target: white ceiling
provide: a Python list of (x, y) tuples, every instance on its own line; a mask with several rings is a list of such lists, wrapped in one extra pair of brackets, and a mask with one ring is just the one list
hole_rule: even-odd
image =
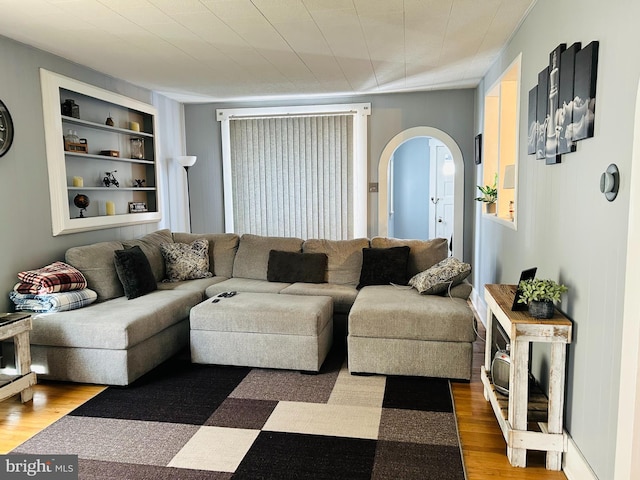
[(49, 52), (104, 73), (159, 92), (177, 100), (187, 102), (361, 94), (453, 88), (475, 87), (536, 0), (0, 0), (0, 34)]

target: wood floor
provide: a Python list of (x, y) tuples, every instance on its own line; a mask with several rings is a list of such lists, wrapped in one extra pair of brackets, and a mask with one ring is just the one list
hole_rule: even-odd
[[(490, 405), (484, 398), (480, 376), (480, 368), (483, 363), (484, 345), (479, 338), (475, 344), (474, 354), (473, 377), (470, 383), (458, 382), (452, 383), (465, 464), (467, 472), (467, 480), (530, 480), (566, 480), (564, 473), (547, 471), (544, 467), (544, 455), (539, 452), (529, 453), (527, 469), (511, 467), (506, 456), (506, 445)], [(34, 401), (21, 405), (19, 395), (0, 403), (0, 454), (7, 453), (15, 447), (103, 390), (103, 387), (49, 382), (43, 382), (35, 386)], [(484, 337), (484, 330), (480, 330), (480, 334)]]

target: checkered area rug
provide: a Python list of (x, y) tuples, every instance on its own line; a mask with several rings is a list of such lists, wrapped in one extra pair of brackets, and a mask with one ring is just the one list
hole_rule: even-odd
[(109, 388), (18, 447), (12, 453), (35, 454), (78, 454), (80, 479), (228, 480), (233, 479), (307, 479), (346, 480), (375, 479), (464, 480), (465, 476), (449, 382), (443, 379), (385, 376), (353, 376), (349, 374), (343, 352), (333, 350), (317, 376), (292, 371), (201, 365), (192, 365), (185, 354), (172, 359), (126, 388)]

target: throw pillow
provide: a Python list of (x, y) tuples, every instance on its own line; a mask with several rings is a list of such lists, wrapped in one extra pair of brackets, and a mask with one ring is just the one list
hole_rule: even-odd
[(363, 248), (363, 261), (358, 289), (370, 285), (386, 285), (391, 283), (405, 285), (407, 281), (407, 268), (410, 249), (408, 245), (388, 248)]
[(277, 282), (294, 283), (298, 282), (313, 283), (325, 283), (328, 258), (326, 254), (320, 253), (300, 253), (275, 250), (271, 250), (269, 253), (267, 276), (267, 280), (271, 282)]
[(151, 267), (147, 258), (139, 246), (135, 246), (122, 250), (114, 250), (114, 262), (117, 274), (123, 287), (124, 292), (128, 299), (133, 299), (144, 295), (157, 289), (157, 284)]
[(193, 279), (212, 277), (213, 275), (209, 270), (209, 242), (205, 239), (198, 239), (189, 244), (183, 243), (167, 243), (160, 246), (161, 251), (165, 261), (165, 266), (167, 278), (162, 281), (169, 282), (175, 282)]
[(460, 261), (454, 257), (449, 257), (424, 271), (417, 274), (409, 280), (409, 284), (415, 288), (422, 294), (437, 294), (445, 292), (451, 287), (458, 285), (471, 273), (471, 265)]

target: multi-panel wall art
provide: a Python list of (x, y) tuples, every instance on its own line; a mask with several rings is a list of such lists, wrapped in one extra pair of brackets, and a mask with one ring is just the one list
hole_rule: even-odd
[(596, 92), (596, 79), (598, 55), (598, 41), (593, 41), (582, 49), (579, 41), (567, 48), (565, 44), (561, 44), (550, 53), (550, 63), (538, 75), (538, 84), (529, 91), (528, 118), (529, 123), (528, 144), (528, 154), (535, 154), (537, 159), (545, 159), (547, 164), (555, 164), (561, 162), (561, 155), (575, 151), (577, 141), (593, 136)]

